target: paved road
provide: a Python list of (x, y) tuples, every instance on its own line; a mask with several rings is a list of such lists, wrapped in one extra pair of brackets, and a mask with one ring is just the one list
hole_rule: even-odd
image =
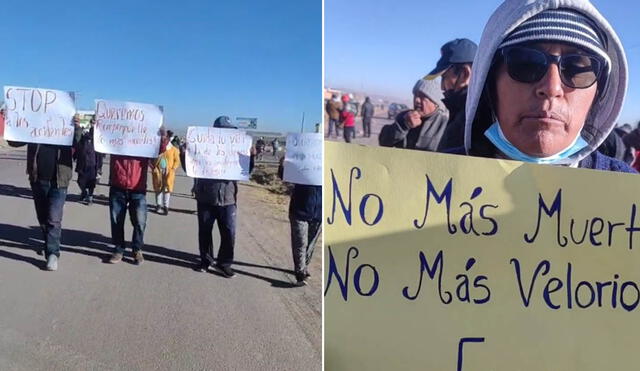
[[(74, 196), (80, 192), (74, 182), (70, 187), (63, 223), (63, 244), (59, 270), (55, 272), (43, 271), (44, 261), (33, 249), (41, 240), (25, 173), (25, 152), (0, 148), (0, 314), (0, 370), (317, 370), (321, 368), (321, 264), (320, 247), (312, 265), (310, 286), (293, 288), (294, 282), (286, 210), (288, 199), (271, 194), (257, 184), (240, 185), (236, 255), (238, 275), (230, 280), (213, 273), (198, 273), (191, 269), (197, 258), (197, 225), (194, 200), (187, 194), (192, 182), (182, 174), (178, 175), (170, 213), (167, 217), (149, 212), (146, 236), (145, 263), (136, 267), (128, 254), (125, 261), (116, 265), (104, 264), (111, 252), (106, 185), (97, 187), (97, 203), (90, 207), (76, 202)], [(129, 225), (126, 233), (129, 239), (132, 230)], [(153, 198), (151, 192), (147, 198), (150, 203)]]
[[(390, 124), (394, 121), (381, 116), (379, 117), (377, 116), (372, 119), (371, 128), (371, 137), (363, 137), (362, 134), (363, 133), (362, 118), (357, 116), (356, 121), (356, 139), (351, 142), (354, 143), (372, 146), (378, 146), (378, 136), (381, 130), (384, 125)], [(328, 140), (345, 142), (341, 132), (341, 137), (333, 137), (325, 138)], [(328, 124), (325, 123), (325, 137), (328, 130)]]

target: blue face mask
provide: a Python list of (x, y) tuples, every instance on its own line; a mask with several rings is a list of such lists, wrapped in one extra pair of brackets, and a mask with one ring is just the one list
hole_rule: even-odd
[(503, 153), (510, 159), (520, 161), (541, 164), (554, 164), (564, 160), (588, 146), (588, 143), (579, 134), (577, 137), (569, 146), (560, 152), (554, 155), (546, 157), (536, 157), (528, 155), (520, 151), (511, 143), (506, 139), (497, 121), (490, 128), (485, 131), (484, 135)]

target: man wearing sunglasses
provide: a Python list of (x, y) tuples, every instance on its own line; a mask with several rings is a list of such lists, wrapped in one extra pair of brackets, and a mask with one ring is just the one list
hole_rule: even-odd
[(560, 165), (626, 172), (634, 172), (630, 167), (621, 162), (598, 153), (596, 149), (605, 139), (614, 127), (625, 96), (627, 80), (627, 64), (623, 48), (614, 30), (588, 0), (561, 0), (554, 2), (545, 1), (507, 0), (494, 13), (485, 27), (474, 63), (466, 106), (464, 149), (453, 151), (478, 156), (504, 158), (534, 163)]

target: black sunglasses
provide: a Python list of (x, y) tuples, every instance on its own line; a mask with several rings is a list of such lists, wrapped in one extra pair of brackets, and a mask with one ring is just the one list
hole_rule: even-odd
[(559, 56), (551, 55), (536, 49), (524, 47), (507, 47), (502, 49), (502, 55), (507, 66), (507, 70), (510, 77), (514, 80), (525, 83), (530, 83), (537, 82), (545, 76), (551, 63), (556, 63), (559, 69), (561, 81), (567, 86), (571, 88), (583, 89), (592, 86), (599, 78), (604, 68), (605, 64), (604, 60), (598, 56), (581, 54), (568, 54)]

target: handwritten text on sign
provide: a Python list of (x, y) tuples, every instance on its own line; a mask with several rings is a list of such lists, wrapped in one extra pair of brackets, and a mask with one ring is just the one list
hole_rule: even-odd
[(325, 250), (325, 324), (326, 368), (334, 370), (362, 369), (455, 370), (625, 370), (636, 362), (637, 335), (640, 331), (640, 219), (637, 192), (640, 187), (639, 175), (524, 164), (517, 162), (381, 148), (374, 148), (326, 143)]
[(96, 106), (94, 136), (95, 148), (97, 152), (121, 155), (154, 158), (158, 156), (160, 141), (159, 130), (163, 122), (163, 114), (160, 106), (150, 104), (101, 100), (96, 100)]
[(76, 112), (73, 93), (58, 90), (4, 86), (5, 112), (5, 131), (4, 136), (6, 140), (34, 143), (65, 145), (71, 145), (73, 141), (74, 128), (73, 117)]
[(291, 183), (310, 185), (322, 185), (322, 154), (323, 138), (322, 134), (312, 133), (308, 133), (298, 134), (292, 133), (287, 135), (286, 144), (286, 153), (284, 163), (284, 180)]
[(185, 158), (187, 175), (191, 177), (202, 178), (232, 180), (249, 180), (250, 152), (252, 140), (243, 130), (206, 127), (189, 127), (187, 133), (187, 149)]

